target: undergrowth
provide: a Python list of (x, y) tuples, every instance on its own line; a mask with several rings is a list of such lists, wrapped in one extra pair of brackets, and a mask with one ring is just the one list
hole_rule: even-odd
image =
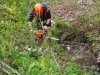
[[(75, 63), (70, 63), (64, 67), (61, 65), (61, 61), (65, 58), (60, 58), (65, 56), (65, 53), (63, 49), (59, 46), (58, 42), (46, 39), (46, 40), (45, 44), (40, 47), (32, 48), (34, 49), (28, 49), (31, 48), (30, 35), (30, 33), (28, 27), (28, 21), (29, 9), (34, 5), (35, 1), (31, 0), (24, 1), (20, 0), (12, 1), (14, 0), (2, 0), (2, 2), (0, 2), (0, 5), (2, 5), (2, 8), (0, 8), (1, 13), (0, 16), (0, 36), (0, 59), (9, 65), (13, 68), (17, 70), (18, 70), (21, 75), (90, 75), (93, 73), (91, 72), (86, 72), (81, 69), (80, 66)], [(52, 27), (52, 35), (57, 37), (60, 36), (61, 32), (65, 31), (67, 26), (67, 24), (66, 22), (61, 20), (62, 19), (57, 19), (54, 27)], [(41, 2), (41, 0), (37, 0), (37, 2)], [(28, 48), (27, 49), (25, 48), (28, 44)], [(73, 32), (74, 32), (73, 28), (72, 31)], [(58, 28), (57, 30), (55, 29)]]

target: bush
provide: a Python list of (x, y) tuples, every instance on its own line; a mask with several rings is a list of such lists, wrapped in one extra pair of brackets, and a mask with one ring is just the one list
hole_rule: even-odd
[(58, 37), (59, 37), (61, 33), (65, 31), (67, 29), (67, 25), (66, 21), (63, 21), (63, 20), (59, 18), (55, 20), (55, 24), (53, 26), (52, 24), (52, 29), (51, 30), (53, 35), (57, 36)]

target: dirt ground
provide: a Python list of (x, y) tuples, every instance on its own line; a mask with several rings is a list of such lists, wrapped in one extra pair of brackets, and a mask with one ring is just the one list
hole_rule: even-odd
[(90, 0), (91, 2), (92, 3), (86, 2), (78, 2), (82, 0), (76, 0), (76, 2), (73, 2), (73, 0), (63, 0), (59, 2), (52, 2), (54, 1), (50, 2), (46, 0), (43, 1), (46, 2), (50, 10), (51, 10), (52, 18), (54, 21), (56, 18), (60, 18), (67, 21), (67, 22), (75, 20), (77, 17), (77, 15), (85, 11), (92, 10), (93, 8), (97, 8), (94, 6), (94, 4), (92, 0)]

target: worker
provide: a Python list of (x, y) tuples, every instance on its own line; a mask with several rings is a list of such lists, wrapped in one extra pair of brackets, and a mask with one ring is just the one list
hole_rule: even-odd
[[(39, 33), (39, 30), (42, 30), (46, 33), (49, 29), (51, 26), (51, 15), (50, 10), (49, 10), (47, 5), (43, 2), (41, 3), (37, 3), (35, 4), (33, 9), (32, 10), (29, 16), (29, 23), (28, 21), (30, 31), (34, 32), (33, 31), (32, 26), (33, 28), (32, 24), (32, 20), (35, 19), (36, 21), (36, 26), (37, 30), (33, 33), (40, 39), (39, 43), (42, 44), (44, 40), (44, 34), (43, 33)], [(41, 24), (42, 21), (43, 24)]]

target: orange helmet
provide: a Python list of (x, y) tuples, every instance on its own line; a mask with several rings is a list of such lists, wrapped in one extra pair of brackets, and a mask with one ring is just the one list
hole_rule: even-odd
[(36, 5), (35, 3), (34, 9), (36, 13), (40, 13), (40, 15), (43, 11), (43, 5), (41, 3), (37, 3)]

